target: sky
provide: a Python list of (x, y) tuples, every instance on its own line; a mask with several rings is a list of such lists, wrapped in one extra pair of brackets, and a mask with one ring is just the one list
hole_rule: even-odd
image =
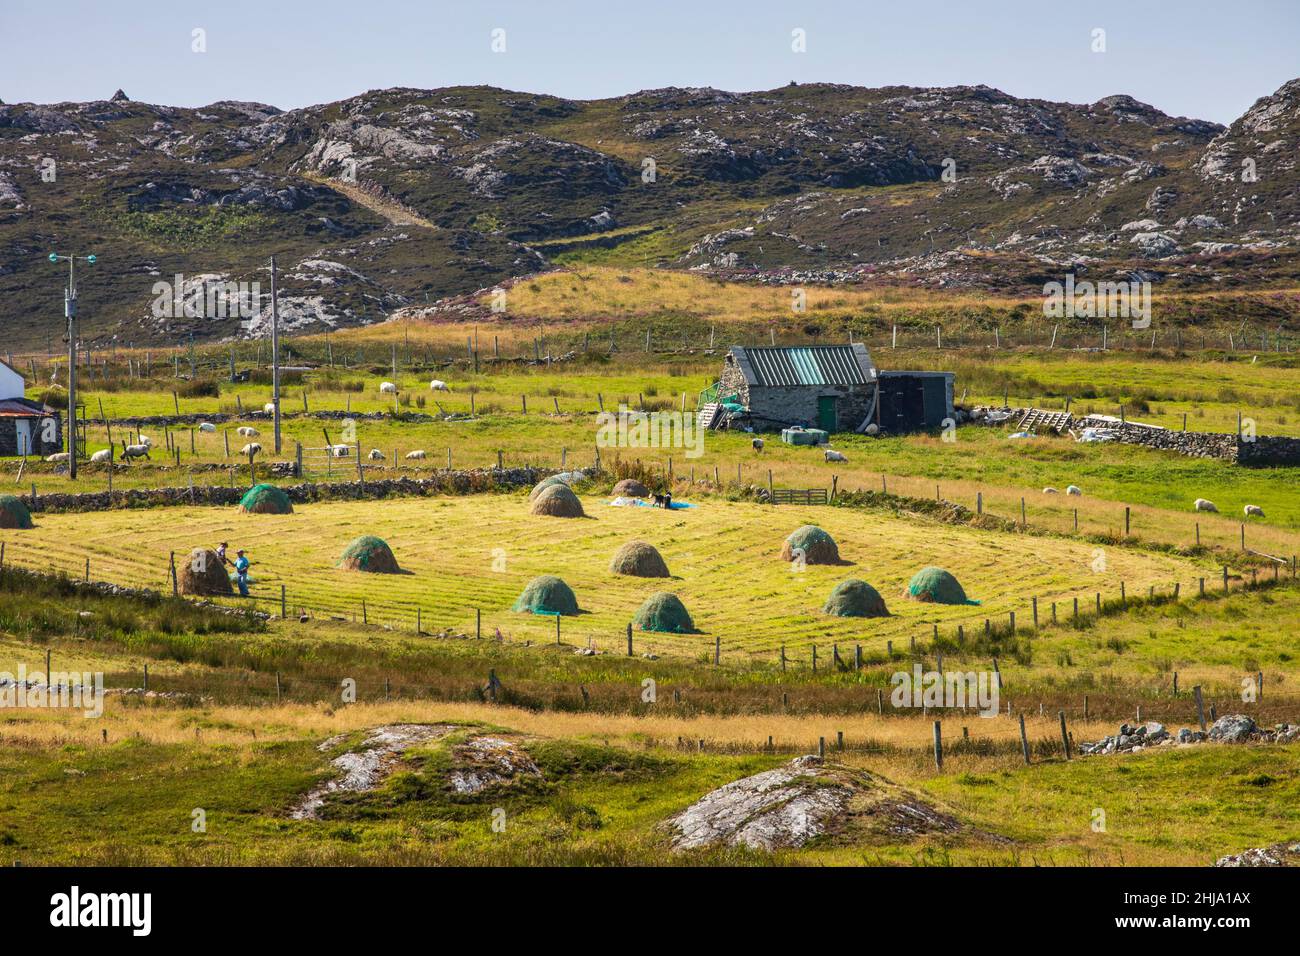
[[(482, 84), (580, 99), (601, 98), (662, 86), (709, 86), (736, 91), (768, 89), (791, 82), (937, 86), (985, 84), (1020, 97), (1081, 103), (1124, 92), (1169, 113), (1229, 123), (1258, 99), (1300, 74), (1300, 0), (921, 0), (823, 0), (690, 0), (461, 0), (255, 0), (0, 0), (0, 99), (8, 103), (104, 100), (119, 88), (138, 101), (193, 107), (225, 99), (258, 101), (287, 109), (342, 99), (375, 88)], [(805, 51), (795, 52), (795, 31), (803, 31)], [(1096, 51), (1098, 30), (1104, 31), (1104, 51)]]

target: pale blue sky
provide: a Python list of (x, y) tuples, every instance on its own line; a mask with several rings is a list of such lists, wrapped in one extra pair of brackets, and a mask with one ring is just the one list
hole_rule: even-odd
[[(224, 99), (256, 100), (287, 108), (337, 100), (377, 87), (483, 84), (578, 98), (604, 97), (658, 86), (706, 85), (732, 90), (767, 89), (793, 80), (838, 82), (869, 86), (987, 84), (1019, 96), (1084, 103), (1115, 93), (1128, 93), (1171, 114), (1230, 122), (1258, 98), (1300, 74), (1300, 0), (983, 0), (740, 2), (729, 0), (496, 0), (318, 0), (310, 3), (282, 0), (0, 0), (0, 98), (7, 102), (105, 99), (119, 86), (136, 100), (190, 107)], [(506, 53), (496, 54), (489, 48), (494, 27), (506, 30)], [(207, 53), (191, 52), (191, 30), (206, 29)], [(807, 53), (791, 52), (791, 30), (806, 30)], [(1092, 30), (1106, 29), (1107, 52), (1091, 53)]]

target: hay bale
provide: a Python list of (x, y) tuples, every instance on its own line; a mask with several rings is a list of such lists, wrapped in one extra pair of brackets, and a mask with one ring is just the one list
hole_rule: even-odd
[(646, 599), (632, 620), (638, 630), (667, 633), (694, 633), (695, 629), (692, 619), (684, 605), (676, 595), (668, 592), (657, 592)]
[(560, 517), (584, 517), (585, 514), (578, 496), (566, 485), (562, 483), (548, 486), (542, 490), (534, 500), (530, 509), (532, 514)]
[(13, 529), (30, 529), (34, 527), (29, 510), (21, 499), (12, 495), (0, 495), (0, 528)]
[(551, 575), (542, 575), (530, 581), (512, 607), (512, 611), (521, 612), (566, 615), (575, 615), (579, 613), (579, 608), (573, 591), (561, 578)]
[(611, 561), (610, 572), (617, 574), (644, 577), (669, 577), (670, 573), (664, 560), (658, 551), (649, 543), (642, 541), (630, 541), (621, 547)]
[(843, 617), (857, 617), (868, 618), (889, 616), (889, 612), (883, 599), (877, 590), (868, 583), (859, 579), (848, 579), (839, 583), (833, 590), (823, 609), (823, 613)]
[(623, 479), (616, 483), (612, 490), (613, 496), (624, 497), (633, 497), (640, 498), (649, 497), (652, 493), (649, 488), (639, 481), (634, 479)]
[(530, 492), (528, 498), (530, 502), (534, 501), (546, 488), (556, 485), (562, 485), (567, 484), (557, 476), (550, 476), (539, 481)]
[(389, 546), (383, 539), (370, 535), (364, 535), (353, 540), (344, 551), (338, 566), (343, 569), (375, 573), (395, 574), (402, 572)]
[(935, 567), (925, 567), (915, 574), (904, 592), (905, 596), (918, 601), (954, 605), (978, 603), (969, 600), (957, 579), (948, 571)]
[(228, 570), (215, 550), (204, 548), (195, 548), (184, 562), (177, 566), (177, 578), (179, 591), (184, 594), (207, 596), (228, 596), (233, 594)]
[(253, 486), (241, 499), (240, 507), (243, 512), (251, 514), (289, 514), (293, 512), (293, 507), (286, 493), (275, 485), (264, 483)]
[(831, 536), (818, 526), (806, 525), (797, 529), (784, 541), (780, 554), (781, 558), (786, 561), (793, 561), (797, 551), (802, 551), (806, 564), (838, 564), (840, 560), (837, 544)]

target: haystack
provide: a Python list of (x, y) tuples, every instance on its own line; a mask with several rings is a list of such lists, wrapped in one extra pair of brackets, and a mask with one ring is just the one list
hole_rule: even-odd
[(339, 566), (344, 569), (374, 573), (397, 574), (401, 570), (389, 546), (383, 539), (368, 534), (354, 539), (343, 553)]
[(552, 575), (542, 575), (530, 581), (512, 607), (515, 612), (524, 612), (565, 615), (576, 615), (580, 611), (573, 591), (562, 579)]
[(833, 590), (823, 609), (823, 613), (843, 617), (861, 617), (865, 618), (889, 616), (889, 612), (883, 599), (877, 590), (868, 583), (859, 579), (848, 579), (839, 583)]
[(796, 550), (801, 551), (806, 564), (837, 564), (840, 560), (838, 548), (833, 538), (818, 526), (806, 525), (797, 529), (784, 541), (780, 554), (783, 560), (794, 561)]
[(632, 497), (641, 498), (648, 497), (652, 494), (649, 488), (638, 480), (629, 478), (621, 480), (615, 484), (612, 490), (613, 495), (619, 497)]
[(293, 507), (286, 493), (275, 485), (264, 483), (253, 486), (241, 499), (240, 507), (245, 513), (270, 514), (289, 514), (293, 512)]
[(543, 489), (533, 501), (530, 510), (532, 514), (560, 517), (584, 517), (585, 513), (578, 497), (568, 486), (561, 483), (551, 485)]
[(923, 568), (914, 575), (904, 592), (905, 596), (918, 601), (953, 605), (972, 604), (979, 603), (968, 599), (961, 585), (951, 573), (943, 569), (931, 566)]
[(181, 593), (206, 596), (227, 596), (233, 593), (228, 570), (215, 550), (197, 547), (177, 569), (178, 587)]
[(658, 551), (649, 543), (642, 541), (630, 541), (621, 547), (611, 561), (610, 569), (611, 573), (643, 577), (670, 577), (666, 563)]
[(684, 605), (676, 595), (668, 592), (657, 592), (645, 600), (633, 619), (634, 626), (643, 631), (670, 633), (693, 633), (695, 629), (692, 619)]
[(20, 498), (12, 495), (0, 495), (0, 528), (13, 529), (30, 529), (34, 527), (28, 508)]
[(545, 489), (554, 485), (562, 485), (566, 483), (557, 476), (550, 476), (539, 481), (530, 492), (528, 498), (530, 502), (535, 500)]

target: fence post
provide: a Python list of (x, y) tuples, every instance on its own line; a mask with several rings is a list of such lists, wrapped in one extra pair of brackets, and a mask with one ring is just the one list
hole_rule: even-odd
[(715, 638), (715, 647), (714, 662), (715, 666), (720, 665), (720, 635)]
[(1024, 714), (1022, 712), (1019, 716), (1019, 727), (1023, 758), (1026, 765), (1030, 765), (1031, 762), (1030, 751), (1027, 739)]
[(942, 738), (941, 735), (941, 722), (937, 720), (933, 722), (933, 739), (934, 757), (936, 769), (941, 771), (943, 764)]
[(627, 652), (628, 657), (634, 656), (633, 645), (633, 628), (631, 623), (629, 622), (626, 628)]
[(1071, 759), (1071, 751), (1064, 710), (1058, 710), (1061, 736), (1065, 755), (1067, 761)]
[(171, 550), (169, 559), (170, 565), (170, 575), (172, 580), (173, 596), (178, 596), (179, 592), (175, 559), (175, 552)]
[(476, 608), (475, 612), (476, 616), (475, 633), (476, 639), (481, 639), (481, 609)]
[(281, 616), (282, 620), (287, 618), (286, 586), (283, 583), (280, 587), (280, 596)]
[(1205, 718), (1201, 685), (1196, 685), (1193, 689), (1197, 712), (1197, 716), (1200, 729), (1202, 733), (1206, 732), (1206, 722)]

